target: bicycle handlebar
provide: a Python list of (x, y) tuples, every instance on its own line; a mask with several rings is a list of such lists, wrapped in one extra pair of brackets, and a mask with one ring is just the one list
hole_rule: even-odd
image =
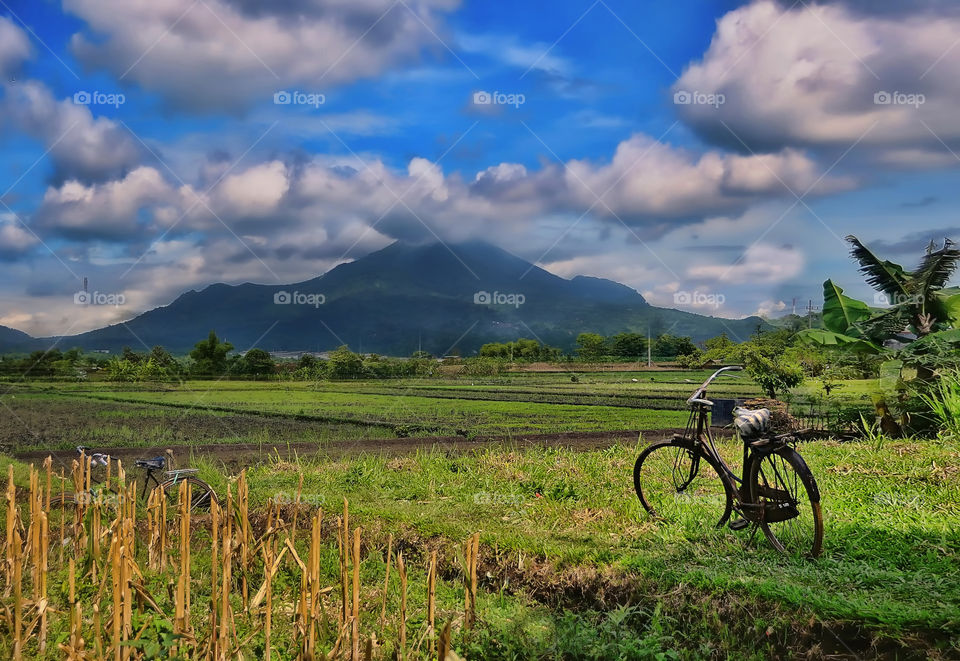
[(109, 461), (118, 461), (120, 460), (106, 453), (93, 452), (91, 448), (84, 446), (77, 446), (77, 453), (82, 456), (90, 457), (93, 465), (97, 465), (106, 466)]
[(723, 367), (714, 372), (692, 395), (687, 401), (688, 405), (699, 403), (708, 405), (712, 405), (711, 401), (704, 398), (706, 390), (710, 383), (722, 373), (726, 371), (740, 371), (744, 367), (735, 365)]

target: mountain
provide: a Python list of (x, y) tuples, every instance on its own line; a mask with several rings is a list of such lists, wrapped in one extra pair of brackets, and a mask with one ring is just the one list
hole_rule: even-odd
[(327, 350), (346, 343), (354, 350), (406, 356), (420, 347), (438, 356), (457, 350), (468, 356), (486, 342), (529, 337), (570, 350), (578, 333), (588, 331), (607, 335), (627, 331), (688, 335), (699, 341), (723, 333), (744, 340), (763, 321), (755, 317), (739, 320), (718, 319), (649, 305), (637, 291), (618, 283), (594, 277), (562, 278), (487, 243), (412, 245), (398, 242), (357, 260), (338, 266), (317, 278), (289, 285), (217, 284), (183, 294), (169, 305), (146, 312), (129, 321), (63, 339), (62, 346), (117, 350), (126, 345), (137, 348), (159, 344), (175, 352), (187, 351), (213, 328), (240, 351), (256, 346), (269, 350)]
[(16, 351), (27, 351), (33, 349), (36, 340), (24, 332), (4, 326), (0, 326), (0, 347), (5, 351), (11, 352)]

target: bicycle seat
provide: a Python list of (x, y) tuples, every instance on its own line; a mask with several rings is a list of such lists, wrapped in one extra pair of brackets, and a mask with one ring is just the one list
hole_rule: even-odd
[(135, 461), (135, 465), (138, 467), (144, 468), (148, 470), (162, 470), (166, 464), (165, 457), (159, 456), (151, 459), (141, 459)]

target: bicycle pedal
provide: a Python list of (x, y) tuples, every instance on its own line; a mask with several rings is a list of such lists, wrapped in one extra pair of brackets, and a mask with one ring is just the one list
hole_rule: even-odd
[(742, 530), (746, 528), (750, 525), (748, 520), (742, 518), (738, 518), (738, 519), (730, 521), (728, 525), (729, 528), (734, 531), (738, 531)]

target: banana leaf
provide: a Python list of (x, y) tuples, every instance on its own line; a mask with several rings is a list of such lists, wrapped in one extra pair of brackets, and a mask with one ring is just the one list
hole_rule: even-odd
[(882, 347), (863, 339), (823, 329), (808, 329), (799, 332), (797, 336), (799, 340), (810, 345), (815, 345), (827, 348), (831, 347), (858, 353), (878, 354), (882, 352)]
[(871, 312), (867, 304), (844, 295), (840, 287), (829, 279), (823, 284), (824, 292), (823, 323), (827, 330), (837, 334), (845, 334), (859, 321), (870, 316)]

